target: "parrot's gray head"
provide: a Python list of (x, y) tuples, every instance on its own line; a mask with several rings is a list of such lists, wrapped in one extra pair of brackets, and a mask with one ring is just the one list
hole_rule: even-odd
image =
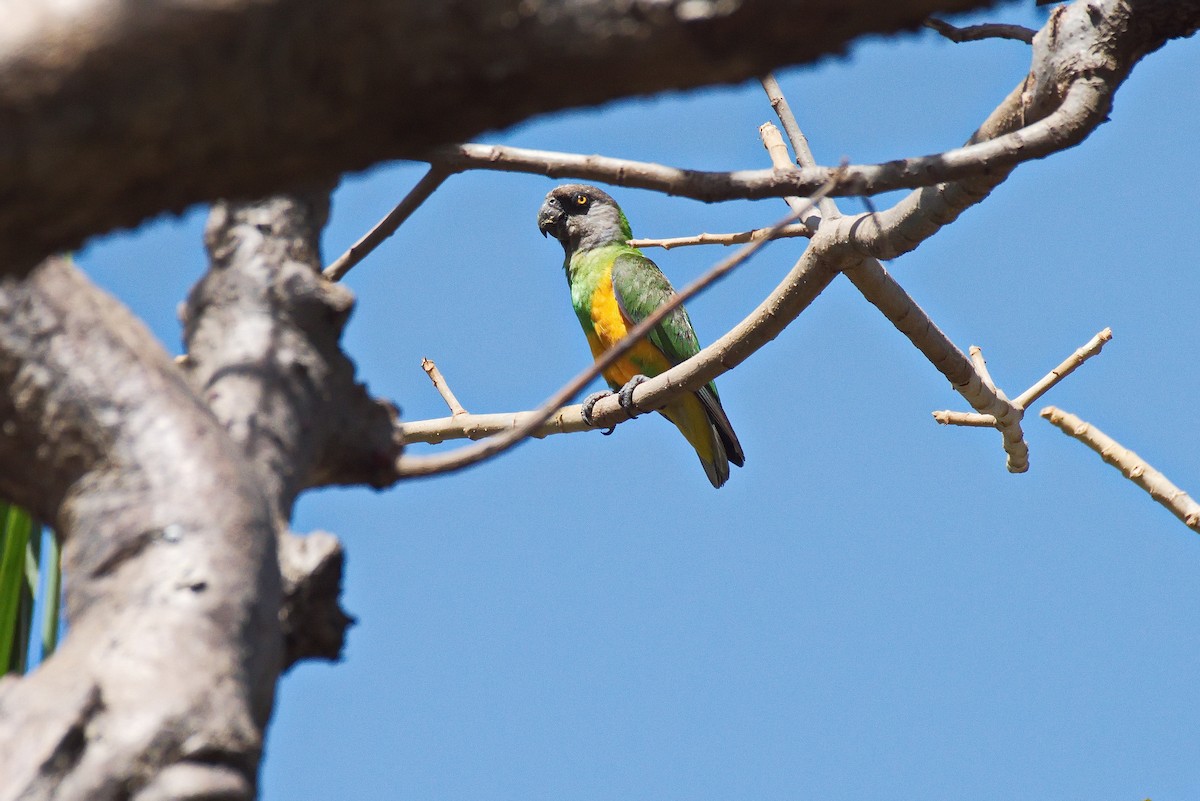
[(552, 234), (563, 246), (568, 257), (578, 250), (585, 250), (611, 243), (628, 241), (632, 236), (629, 224), (622, 211), (610, 195), (595, 186), (583, 184), (568, 184), (557, 187), (548, 193), (538, 213), (538, 226), (543, 235)]

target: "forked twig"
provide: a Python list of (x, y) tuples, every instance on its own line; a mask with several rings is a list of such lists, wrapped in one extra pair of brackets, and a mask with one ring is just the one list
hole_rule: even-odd
[[(1023, 411), (1090, 358), (1100, 353), (1104, 345), (1112, 339), (1112, 328), (1105, 328), (1016, 398), (1012, 400), (1012, 405)], [(991, 415), (940, 410), (933, 412), (934, 419), (940, 424), (982, 427), (994, 427), (995, 421)]]
[[(1020, 424), (1022, 415), (992, 383), (981, 359), (968, 359), (891, 276), (877, 259), (867, 256), (842, 270), (865, 298), (889, 319), (976, 410), (987, 415), (1002, 436), (1008, 471), (1016, 473), (1028, 470), (1028, 450)], [(763, 86), (792, 143), (797, 163), (802, 167), (814, 162), (811, 150), (777, 82), (771, 75), (762, 80)], [(775, 167), (782, 168), (787, 161), (786, 150), (767, 144)], [(833, 199), (825, 199), (821, 212), (830, 218), (840, 214)], [(765, 143), (772, 137), (763, 126)]]

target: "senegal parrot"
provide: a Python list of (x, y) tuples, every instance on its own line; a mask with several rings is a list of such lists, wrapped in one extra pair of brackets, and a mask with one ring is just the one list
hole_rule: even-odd
[[(569, 183), (551, 190), (538, 212), (538, 225), (543, 235), (552, 234), (565, 248), (564, 264), (573, 306), (595, 358), (613, 346), (634, 326), (666, 301), (675, 291), (658, 267), (628, 242), (633, 237), (627, 218), (610, 195), (595, 186)], [(729, 464), (744, 465), (743, 450), (722, 407), (713, 382), (677, 398), (659, 411), (680, 430), (696, 452), (713, 487), (721, 487), (730, 476)], [(613, 391), (618, 391), (622, 407), (633, 416), (632, 391), (638, 383), (663, 372), (696, 354), (701, 349), (687, 312), (681, 305), (668, 315), (650, 334), (602, 374)], [(584, 401), (584, 420), (591, 424), (591, 408), (605, 393), (597, 393)]]

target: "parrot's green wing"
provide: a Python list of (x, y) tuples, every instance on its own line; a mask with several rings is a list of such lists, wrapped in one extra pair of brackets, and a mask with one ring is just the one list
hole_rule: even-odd
[[(612, 284), (618, 305), (628, 324), (637, 324), (666, 302), (675, 293), (667, 278), (651, 260), (636, 252), (628, 252), (617, 255), (612, 270)], [(679, 306), (651, 331), (649, 339), (667, 358), (675, 366), (699, 352), (700, 345), (684, 306)]]
[[(618, 306), (629, 325), (634, 325), (647, 317), (673, 295), (674, 291), (667, 278), (653, 262), (635, 250), (621, 254), (615, 259), (612, 271), (612, 285)], [(677, 307), (649, 333), (648, 339), (674, 366), (699, 353), (700, 345), (687, 312), (682, 305)], [(695, 392), (726, 447), (729, 460), (740, 466), (744, 463), (743, 452), (730, 423), (720, 403), (715, 384), (710, 382)]]

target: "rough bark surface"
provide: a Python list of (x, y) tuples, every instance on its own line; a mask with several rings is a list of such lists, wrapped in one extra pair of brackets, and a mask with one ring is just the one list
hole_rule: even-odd
[[(64, 260), (50, 260), (21, 280), (10, 278), (0, 283), (0, 355), (0, 409), (7, 440), (0, 443), (0, 491), (38, 511), (65, 535), (64, 568), (69, 576), (66, 609), (72, 631), (55, 657), (25, 679), (0, 678), (0, 798), (126, 798), (194, 771), (245, 795), (251, 791), (283, 652), (279, 626), (280, 586), (272, 509), (240, 449), (187, 385), (181, 373), (140, 324)], [(37, 462), (19, 467), (20, 447), (29, 438), (40, 440)]]
[(781, 65), (801, 63), (841, 51), (857, 36), (915, 28), (929, 14), (986, 6), (995, 0), (464, 0), (452, 3), (417, 0), (219, 0), (147, 3), (136, 0), (78, 0), (68, 3), (4, 0), (0, 14), (0, 269), (13, 268), (78, 245), (84, 238), (218, 197), (258, 197), (363, 169), (380, 160), (420, 156), (425, 149), (527, 119), (535, 114), (640, 94), (744, 80)]

